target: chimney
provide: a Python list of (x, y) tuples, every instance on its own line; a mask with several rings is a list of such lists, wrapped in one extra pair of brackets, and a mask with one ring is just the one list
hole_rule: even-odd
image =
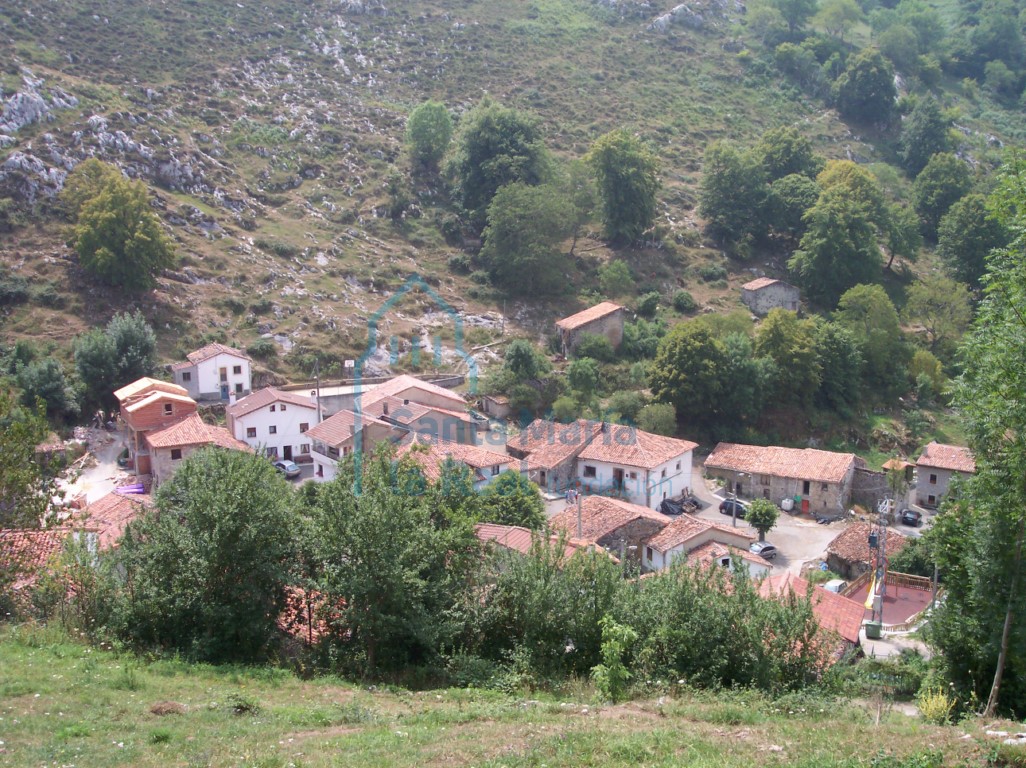
[(388, 415), (389, 413), (389, 406), (387, 402), (383, 402), (383, 415)]

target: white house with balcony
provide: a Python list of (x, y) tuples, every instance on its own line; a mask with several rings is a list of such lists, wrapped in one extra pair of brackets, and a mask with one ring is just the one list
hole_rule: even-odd
[(354, 452), (371, 452), (375, 446), (384, 441), (397, 442), (409, 434), (409, 430), (353, 411), (340, 411), (309, 430), (305, 435), (311, 440), (311, 455), (314, 465), (314, 480), (327, 482), (337, 477), (338, 463)]
[(645, 432), (626, 425), (602, 424), (601, 429), (580, 452), (577, 458), (577, 477), (580, 485), (589, 492), (615, 496), (637, 505), (655, 509), (663, 500), (689, 492), (692, 486), (692, 453), (697, 444), (692, 442)]
[(307, 395), (269, 387), (244, 397), (226, 408), (227, 425), (234, 438), (245, 443), (255, 450), (270, 458), (306, 462), (312, 461), (312, 442), (307, 432), (318, 423), (316, 401)]
[(241, 351), (219, 343), (213, 343), (187, 354), (187, 361), (173, 364), (172, 369), (175, 384), (185, 388), (191, 398), (198, 400), (216, 400), (227, 401), (232, 397), (241, 398), (250, 394), (252, 383), (252, 362), (250, 357)]

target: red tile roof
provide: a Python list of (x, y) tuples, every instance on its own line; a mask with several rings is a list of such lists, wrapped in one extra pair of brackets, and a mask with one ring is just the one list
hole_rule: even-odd
[(245, 443), (237, 440), (224, 428), (205, 424), (197, 413), (192, 413), (180, 421), (158, 430), (146, 434), (145, 439), (152, 449), (176, 448), (188, 446), (212, 444), (223, 448), (248, 452), (252, 452), (252, 448)]
[(143, 394), (153, 391), (160, 391), (181, 396), (188, 397), (188, 390), (178, 385), (148, 377), (143, 377), (113, 392), (115, 398), (123, 405), (126, 400), (136, 398)]
[(249, 395), (228, 406), (226, 410), (228, 414), (236, 418), (241, 417), (274, 403), (284, 403), (309, 409), (316, 412), (316, 403), (314, 398), (292, 392), (280, 390), (273, 387), (267, 387)]
[(352, 411), (344, 410), (336, 413), (327, 419), (309, 429), (305, 434), (308, 438), (320, 441), (332, 447), (338, 447), (352, 438), (358, 425), (361, 430), (371, 425), (383, 427), (392, 432), (400, 433), (404, 431), (394, 425), (381, 421), (366, 413), (358, 415)]
[(452, 404), (452, 408), (463, 409), (467, 405), (463, 397), (453, 391), (408, 375), (400, 375), (375, 387), (362, 395), (362, 407), (366, 408), (370, 404), (386, 397), (398, 397), (402, 399), (408, 399), (412, 402), (417, 402), (416, 393), (412, 394), (407, 391), (413, 389), (448, 399)]
[[(512, 526), (487, 523), (475, 524), (475, 532), (479, 540), (485, 544), (491, 543), (519, 553), (525, 555), (529, 555), (533, 542), (542, 535), (520, 526)], [(591, 544), (570, 539), (563, 539), (563, 557), (567, 560), (579, 551), (587, 549)], [(554, 546), (559, 543), (560, 537), (556, 535), (549, 536), (550, 545)]]
[(711, 530), (715, 530), (727, 535), (739, 538), (746, 542), (745, 548), (756, 537), (735, 528), (700, 519), (687, 514), (682, 514), (671, 522), (645, 544), (660, 553), (667, 552), (690, 541)]
[(23, 529), (0, 529), (0, 561), (4, 570), (9, 572), (14, 578), (10, 587), (14, 590), (22, 590), (33, 586), (41, 572), (62, 550), (65, 540), (69, 533), (66, 528), (45, 530)]
[(698, 443), (648, 433), (626, 425), (602, 424), (599, 434), (581, 451), (579, 458), (583, 459), (636, 467), (651, 470), (682, 456), (697, 447)]
[(779, 280), (766, 277), (763, 277), (752, 280), (741, 287), (745, 290), (757, 290), (776, 284), (790, 285)]
[(573, 330), (618, 311), (623, 309), (623, 307), (611, 302), (605, 301), (560, 320), (556, 324), (558, 328), (568, 331)]
[(588, 445), (601, 430), (601, 423), (580, 419), (569, 424), (562, 424), (542, 419), (537, 419), (508, 441), (507, 447), (519, 454), (526, 454), (529, 469), (553, 469), (566, 461), (575, 457)]
[[(872, 530), (879, 527), (867, 522), (857, 521), (850, 524), (847, 529), (832, 540), (827, 548), (827, 553), (832, 554), (847, 562), (859, 562), (869, 564), (873, 564), (874, 552), (869, 545), (869, 536)], [(887, 528), (886, 554), (889, 559), (904, 547), (908, 540), (904, 535)]]
[(315, 645), (331, 630), (324, 615), (326, 610), (326, 602), (323, 594), (315, 590), (308, 590), (295, 586), (287, 586), (285, 590), (285, 605), (275, 621), (279, 629), (308, 645)]
[[(644, 519), (664, 527), (669, 523), (669, 519), (654, 510), (619, 500), (600, 496), (586, 496), (581, 498), (581, 532), (580, 539), (591, 542), (599, 540), (635, 520)], [(554, 531), (565, 530), (572, 536), (577, 537), (577, 506), (568, 508), (552, 517), (548, 523)]]
[(252, 359), (243, 351), (215, 342), (187, 354), (187, 358), (190, 364), (195, 365), (220, 354), (224, 354), (247, 360)]
[(400, 398), (392, 396), (385, 396), (377, 399), (372, 398), (361, 403), (363, 413), (379, 419), (393, 421), (405, 425), (410, 424), (426, 416), (435, 414), (467, 422), (474, 422), (467, 411), (458, 411), (432, 405), (425, 405), (410, 399)]
[(934, 441), (925, 446), (922, 454), (916, 462), (917, 466), (936, 468), (971, 474), (976, 472), (975, 460), (970, 449), (965, 447), (938, 443)]
[(853, 466), (864, 466), (865, 462), (852, 453), (838, 453), (807, 448), (799, 449), (771, 446), (765, 447), (723, 442), (717, 445), (704, 463), (707, 468), (720, 469), (757, 475), (767, 475), (786, 478), (832, 483), (841, 483)]
[(98, 546), (103, 549), (115, 546), (123, 533), (127, 525), (153, 504), (153, 498), (147, 494), (124, 495), (113, 492), (92, 503), (72, 520), (72, 527), (98, 533)]
[(687, 560), (704, 566), (718, 564), (721, 558), (728, 556), (739, 557), (750, 564), (762, 566), (768, 569), (772, 568), (772, 564), (760, 556), (749, 551), (747, 547), (733, 547), (718, 541), (710, 541), (687, 552)]
[[(835, 633), (850, 643), (858, 643), (865, 610), (863, 605), (855, 601), (817, 586), (810, 595), (813, 613), (822, 629)], [(802, 596), (809, 594), (809, 583), (796, 575), (786, 573), (767, 577), (760, 585), (760, 594), (766, 598), (778, 598), (793, 593)]]
[(429, 435), (411, 435), (402, 442), (397, 451), (397, 457), (408, 456), (420, 467), (425, 477), (432, 481), (437, 481), (441, 476), (441, 469), (446, 459), (450, 458), (469, 467), (477, 472), (481, 480), (485, 477), (479, 471), (498, 465), (501, 470), (512, 461), (509, 456), (472, 445), (462, 444), (435, 438)]

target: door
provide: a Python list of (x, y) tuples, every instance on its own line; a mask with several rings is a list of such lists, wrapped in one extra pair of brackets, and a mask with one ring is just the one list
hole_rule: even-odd
[(220, 389), (220, 395), (222, 400), (229, 400), (229, 384), (221, 384)]
[(612, 472), (614, 490), (622, 490), (624, 485), (624, 470), (620, 468), (614, 468)]
[(292, 461), (293, 457), (293, 447), (290, 445), (285, 445), (283, 448), (283, 459)]

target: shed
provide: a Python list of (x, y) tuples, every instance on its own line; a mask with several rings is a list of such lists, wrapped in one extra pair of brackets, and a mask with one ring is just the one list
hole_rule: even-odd
[(761, 316), (768, 314), (770, 310), (777, 308), (793, 311), (799, 310), (800, 293), (798, 288), (783, 281), (775, 279), (763, 277), (751, 281), (742, 286), (742, 302), (755, 314)]
[(570, 316), (557, 321), (556, 326), (560, 336), (562, 353), (566, 356), (572, 356), (583, 334), (601, 335), (606, 337), (614, 348), (618, 348), (622, 342), (625, 317), (625, 308), (609, 301), (603, 302)]

